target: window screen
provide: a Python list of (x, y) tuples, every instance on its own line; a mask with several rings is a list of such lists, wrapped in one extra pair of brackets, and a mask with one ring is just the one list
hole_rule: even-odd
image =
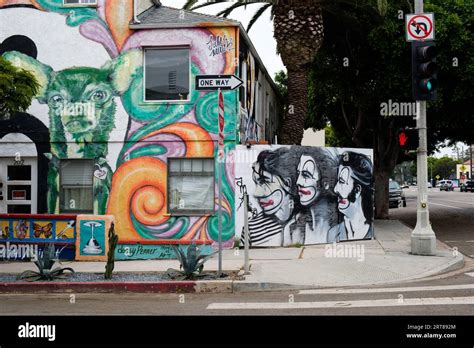
[(214, 158), (188, 158), (184, 159), (169, 159), (169, 167), (168, 186), (169, 194), (168, 205), (170, 213), (184, 213), (195, 214), (212, 213), (214, 210)]
[(91, 5), (95, 5), (97, 4), (97, 0), (64, 0), (64, 4), (66, 5), (73, 4), (78, 4)]
[(61, 185), (61, 212), (74, 213), (93, 213), (93, 160), (62, 160), (61, 165), (60, 179)]
[(172, 49), (145, 49), (145, 86), (146, 84), (145, 99), (148, 101), (178, 100), (187, 100), (189, 93), (189, 49), (185, 48), (176, 48)]

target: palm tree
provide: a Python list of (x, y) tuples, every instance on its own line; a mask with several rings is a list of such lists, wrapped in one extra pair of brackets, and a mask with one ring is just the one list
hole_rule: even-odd
[[(219, 16), (227, 17), (237, 8), (254, 4), (260, 4), (259, 8), (251, 19), (247, 28), (247, 32), (268, 8), (270, 7), (274, 25), (274, 36), (277, 42), (277, 49), (288, 72), (288, 105), (283, 122), (280, 139), (283, 144), (300, 144), (302, 139), (308, 110), (308, 78), (310, 74), (310, 67), (322, 43), (324, 36), (324, 26), (323, 15), (340, 16), (344, 11), (346, 16), (350, 14), (342, 9), (339, 5), (343, 4), (361, 6), (364, 1), (350, 0), (266, 0), (262, 1), (248, 0), (237, 0), (235, 3), (217, 14)], [(192, 10), (219, 3), (228, 2), (224, 0), (219, 0), (198, 4), (199, 0), (188, 0), (182, 8)], [(376, 1), (379, 8), (383, 10), (387, 0), (372, 0), (364, 3)]]

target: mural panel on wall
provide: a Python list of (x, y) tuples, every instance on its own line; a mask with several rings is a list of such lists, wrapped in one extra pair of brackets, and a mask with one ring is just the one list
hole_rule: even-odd
[(114, 219), (112, 216), (96, 215), (79, 215), (77, 218), (77, 223), (78, 233), (76, 241), (76, 260), (105, 261), (107, 260), (107, 255), (109, 246), (108, 243), (108, 232)]
[(247, 191), (249, 195), (249, 205), (248, 210), (250, 242), (251, 247), (266, 246), (284, 246), (296, 244), (312, 244), (329, 243), (350, 240), (368, 239), (374, 237), (373, 222), (373, 173), (372, 150), (297, 146), (281, 146), (255, 145), (250, 147), (238, 145), (234, 156), (236, 164), (236, 183), (239, 188), (236, 192), (236, 237), (243, 242), (242, 234), (244, 222), (243, 192)]
[[(6, 214), (0, 214), (0, 245), (8, 246), (31, 245), (39, 245), (40, 250), (47, 244), (51, 242), (55, 244), (58, 255), (61, 259), (74, 259), (74, 246), (76, 239), (76, 215), (40, 215)], [(16, 258), (10, 254), (9, 258)]]
[[(152, 45), (161, 46), (190, 46), (191, 80), (198, 74), (236, 74), (236, 29), (231, 27), (148, 30), (134, 31), (129, 29), (129, 23), (133, 16), (133, 1), (99, 0), (97, 8), (64, 8), (61, 0), (36, 0), (29, 2), (32, 8), (14, 7), (15, 1), (0, 0), (0, 5), (11, 6), (0, 10), (1, 19), (9, 29), (9, 34), (20, 34), (36, 42), (34, 56), (19, 48), (7, 51), (3, 56), (13, 63), (34, 73), (42, 85), (35, 101), (48, 109), (46, 116), (37, 111), (32, 115), (42, 120), (49, 129), (51, 140), (51, 152), (46, 155), (49, 161), (47, 213), (59, 213), (59, 160), (73, 158), (93, 158), (95, 167), (94, 178), (94, 213), (114, 215), (116, 219), (116, 231), (122, 243), (146, 240), (179, 240), (187, 244), (194, 240), (212, 242), (218, 239), (217, 214), (205, 216), (170, 216), (167, 212), (167, 159), (171, 157), (215, 157), (217, 141), (217, 105), (215, 92), (190, 91), (188, 103), (143, 103), (143, 47)], [(69, 55), (63, 55), (58, 68), (50, 58), (46, 59), (43, 50), (54, 50), (56, 46), (50, 44), (55, 37), (36, 36), (37, 26), (18, 20), (31, 14), (44, 16), (46, 28), (51, 14), (64, 18), (63, 25), (55, 28), (58, 38), (64, 41), (76, 40), (75, 35), (80, 34), (86, 41), (77, 46), (74, 55), (85, 55), (100, 44), (109, 58), (93, 65), (68, 65)], [(224, 201), (223, 238), (225, 247), (232, 247), (234, 239), (234, 179), (233, 166), (229, 163), (223, 176)], [(226, 152), (232, 153), (235, 146), (238, 93), (227, 90), (224, 94), (226, 111), (225, 140)], [(121, 130), (119, 124), (125, 119), (126, 129)]]

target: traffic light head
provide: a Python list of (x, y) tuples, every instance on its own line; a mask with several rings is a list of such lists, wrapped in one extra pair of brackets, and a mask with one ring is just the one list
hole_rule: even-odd
[(412, 77), (413, 95), (416, 100), (435, 100), (437, 96), (437, 91), (438, 83), (437, 79), (438, 67), (436, 63), (436, 58), (437, 50), (434, 42), (422, 42), (414, 41), (412, 44)]

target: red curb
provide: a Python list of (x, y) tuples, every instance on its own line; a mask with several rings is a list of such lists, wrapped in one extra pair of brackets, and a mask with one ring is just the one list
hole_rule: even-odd
[(36, 282), (32, 283), (28, 282), (4, 282), (0, 283), (0, 293), (27, 293), (43, 291), (48, 292), (75, 292), (79, 293), (92, 292), (131, 292), (144, 293), (148, 292), (155, 293), (192, 293), (197, 291), (195, 289), (196, 281), (173, 281), (151, 282), (139, 281), (137, 282)]

